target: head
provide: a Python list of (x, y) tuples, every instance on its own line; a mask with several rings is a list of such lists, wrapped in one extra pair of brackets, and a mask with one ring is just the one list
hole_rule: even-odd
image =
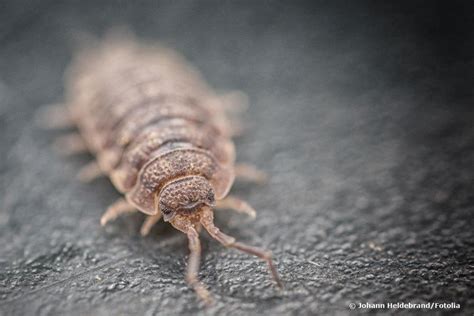
[(158, 194), (156, 199), (157, 207), (161, 212), (165, 221), (170, 221), (177, 215), (194, 215), (205, 206), (215, 206), (215, 201), (214, 190), (208, 180), (201, 176), (188, 176), (176, 179), (166, 184)]

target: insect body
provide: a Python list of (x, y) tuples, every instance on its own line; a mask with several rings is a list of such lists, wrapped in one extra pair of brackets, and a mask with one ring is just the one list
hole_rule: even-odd
[(101, 218), (102, 225), (122, 214), (137, 210), (148, 215), (141, 229), (141, 234), (146, 235), (154, 224), (162, 218), (187, 235), (191, 252), (187, 269), (187, 281), (203, 301), (210, 302), (210, 294), (197, 278), (200, 256), (200, 243), (198, 233), (202, 227), (214, 238), (227, 247), (232, 247), (259, 257), (267, 261), (274, 279), (280, 287), (282, 285), (272, 261), (270, 252), (246, 245), (221, 232), (213, 223), (213, 207), (231, 208), (254, 215), (253, 209), (246, 203), (228, 194), (236, 175), (252, 176), (256, 173), (247, 167), (236, 167), (234, 146), (231, 140), (232, 124), (225, 112), (224, 102), (204, 83), (199, 74), (174, 53), (159, 47), (134, 44), (133, 40), (114, 40), (107, 41), (78, 55), (69, 72), (67, 90), (68, 111), (71, 119), (79, 129), (81, 135), (64, 137), (62, 143), (70, 151), (77, 151), (86, 148), (96, 156), (97, 161), (89, 165), (81, 172), (83, 178), (92, 178), (100, 173), (108, 175), (115, 186), (126, 197), (114, 203)]

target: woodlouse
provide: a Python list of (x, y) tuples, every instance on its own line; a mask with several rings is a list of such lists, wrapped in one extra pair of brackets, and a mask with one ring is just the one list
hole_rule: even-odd
[(246, 245), (221, 232), (213, 223), (213, 207), (228, 208), (255, 216), (255, 211), (245, 202), (228, 194), (236, 176), (258, 179), (262, 176), (256, 170), (244, 165), (235, 165), (234, 145), (231, 139), (233, 124), (225, 110), (225, 98), (216, 95), (204, 82), (198, 73), (174, 52), (155, 45), (139, 44), (133, 39), (110, 37), (101, 43), (83, 50), (77, 55), (68, 73), (66, 89), (67, 112), (56, 109), (48, 112), (50, 126), (64, 125), (70, 123), (78, 127), (80, 133), (63, 136), (58, 140), (59, 148), (68, 153), (74, 153), (87, 150), (95, 154), (96, 160), (82, 169), (80, 175), (83, 180), (90, 180), (102, 174), (108, 175), (115, 187), (126, 196), (110, 206), (101, 219), (102, 226), (119, 215), (138, 210), (148, 215), (141, 229), (141, 235), (147, 235), (154, 224), (162, 218), (176, 228), (186, 234), (189, 240), (190, 255), (187, 268), (186, 281), (207, 304), (212, 300), (209, 291), (197, 280), (201, 248), (198, 234), (202, 226), (215, 239), (227, 247), (235, 248), (265, 260), (277, 285), (281, 288), (281, 282), (269, 251)]

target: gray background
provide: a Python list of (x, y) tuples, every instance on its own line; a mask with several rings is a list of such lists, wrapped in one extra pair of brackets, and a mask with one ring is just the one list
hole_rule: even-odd
[[(473, 9), (468, 2), (394, 2), (381, 5), (376, 2), (168, 1), (157, 3), (153, 1), (2, 1), (0, 12), (0, 315), (92, 314), (152, 314), (173, 315), (201, 313), (230, 315), (261, 314), (354, 314), (348, 307), (349, 302), (456, 302), (462, 305), (462, 314), (472, 315), (474, 310), (473, 285), (474, 262), (473, 203), (474, 129), (473, 118)], [(217, 89), (241, 89), (249, 95), (251, 106), (243, 117), (248, 130), (237, 142), (239, 160), (254, 163), (271, 175), (269, 183), (263, 186), (236, 184), (234, 193), (249, 200), (259, 212), (256, 222), (226, 211), (219, 212), (217, 222), (225, 231), (246, 242), (272, 249), (286, 289), (280, 294), (272, 284), (264, 264), (254, 258), (224, 248), (204, 235), (201, 279), (209, 286), (218, 303), (205, 311), (183, 279), (188, 251), (186, 237), (161, 222), (147, 239), (136, 233), (143, 218), (138, 214), (119, 219), (103, 229), (98, 224), (102, 212), (118, 195), (105, 178), (86, 186), (75, 179), (75, 172), (92, 157), (61, 158), (50, 146), (58, 132), (41, 131), (34, 123), (34, 114), (42, 104), (61, 101), (63, 89), (62, 75), (74, 49), (72, 39), (79, 30), (99, 35), (113, 25), (130, 25), (140, 37), (160, 40), (183, 53)]]

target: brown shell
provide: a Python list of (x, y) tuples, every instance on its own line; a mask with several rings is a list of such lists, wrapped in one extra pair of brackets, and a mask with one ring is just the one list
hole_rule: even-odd
[(145, 213), (152, 214), (156, 212), (154, 197), (169, 182), (185, 176), (201, 176), (208, 180), (215, 192), (216, 200), (225, 197), (233, 183), (234, 177), (233, 165), (235, 157), (234, 146), (228, 135), (229, 123), (222, 108), (214, 101), (218, 98), (208, 87), (196, 71), (185, 63), (182, 58), (164, 49), (121, 41), (109, 42), (78, 55), (69, 72), (68, 96), (71, 112), (91, 152), (95, 154), (102, 170), (107, 173), (118, 190), (125, 194), (129, 202)]
[(220, 166), (213, 156), (207, 151), (194, 148), (180, 148), (167, 151), (150, 160), (141, 170), (139, 174), (134, 188), (126, 194), (127, 200), (132, 204), (140, 208), (144, 212), (148, 214), (155, 214), (154, 201), (154, 195), (159, 192), (166, 183), (173, 180), (178, 177), (196, 175), (200, 175), (208, 179), (214, 188), (216, 199), (222, 199), (228, 192), (234, 178), (233, 169)]

